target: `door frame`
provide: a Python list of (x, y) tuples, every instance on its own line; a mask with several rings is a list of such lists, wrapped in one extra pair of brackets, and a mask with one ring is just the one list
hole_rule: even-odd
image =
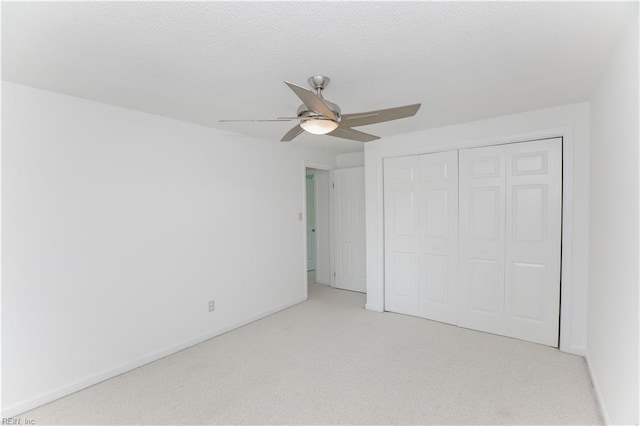
[[(573, 226), (571, 218), (573, 217), (573, 129), (569, 126), (526, 134), (477, 140), (470, 140), (453, 143), (443, 143), (413, 147), (396, 151), (392, 153), (374, 152), (375, 162), (369, 164), (366, 181), (375, 180), (377, 196), (376, 219), (367, 217), (367, 264), (377, 264), (376, 276), (372, 281), (371, 270), (367, 270), (367, 300), (365, 309), (380, 312), (384, 312), (384, 232), (376, 231), (374, 236), (370, 231), (369, 225), (377, 223), (381, 229), (384, 225), (384, 207), (383, 162), (385, 158), (390, 158), (472, 148), (556, 138), (562, 138), (562, 217), (561, 248), (560, 323), (559, 350), (584, 356), (584, 349), (571, 346), (572, 297), (573, 269), (572, 261), (573, 245)], [(367, 213), (371, 213), (371, 209), (367, 208)]]
[[(308, 283), (307, 260), (307, 244), (306, 219), (306, 203), (307, 199), (306, 182), (307, 168), (316, 169), (329, 172), (335, 168), (335, 167), (325, 164), (312, 162), (303, 160), (301, 166), (301, 173), (300, 178), (302, 194), (302, 200), (301, 209), (299, 214), (302, 237), (302, 244), (303, 256), (301, 268), (302, 272), (302, 276), (301, 285), (303, 290), (304, 298), (308, 300)], [(316, 255), (317, 257), (318, 243), (318, 237), (316, 234)], [(316, 221), (317, 219), (317, 201), (314, 205), (316, 210)], [(314, 186), (316, 181), (314, 178)], [(332, 244), (330, 240), (328, 244)], [(317, 193), (317, 188), (315, 192)]]

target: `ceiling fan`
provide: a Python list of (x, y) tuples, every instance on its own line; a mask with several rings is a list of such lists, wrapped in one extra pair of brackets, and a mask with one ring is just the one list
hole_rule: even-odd
[(282, 138), (281, 142), (289, 142), (305, 131), (313, 134), (330, 136), (364, 142), (380, 139), (376, 136), (352, 128), (366, 125), (378, 123), (414, 116), (422, 104), (415, 104), (391, 108), (358, 113), (342, 114), (339, 106), (323, 98), (322, 92), (327, 86), (330, 80), (327, 76), (317, 75), (309, 78), (308, 82), (315, 92), (287, 81), (285, 83), (300, 99), (303, 103), (297, 110), (297, 117), (281, 117), (270, 120), (220, 120), (220, 122), (263, 121), (291, 121), (300, 120), (298, 124), (288, 131)]

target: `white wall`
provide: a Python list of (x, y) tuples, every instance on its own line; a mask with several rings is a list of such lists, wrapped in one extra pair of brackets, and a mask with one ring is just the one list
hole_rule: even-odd
[(638, 365), (639, 361), (638, 344), (638, 281), (638, 146), (639, 142), (638, 121), (638, 27), (637, 20), (613, 56), (594, 94), (591, 106), (591, 133), (590, 236), (588, 342), (588, 363), (606, 420), (613, 424), (639, 424)]
[(336, 156), (336, 166), (338, 169), (358, 167), (364, 167), (364, 151), (359, 151), (355, 152), (341, 154)]
[[(304, 151), (295, 145), (254, 139), (152, 115), (4, 82), (2, 88), (2, 327), (3, 417), (13, 415), (305, 299), (306, 295), (305, 223), (297, 216), (304, 211), (304, 162), (334, 165), (333, 157)], [(209, 314), (206, 301), (216, 299), (216, 311)]]
[(463, 147), (531, 140), (546, 137), (563, 136), (564, 177), (563, 186), (563, 208), (566, 219), (563, 224), (563, 249), (561, 331), (561, 350), (583, 355), (586, 350), (586, 311), (587, 301), (589, 174), (589, 103), (580, 103), (428, 130), (379, 140), (365, 144), (366, 185), (367, 271), (367, 309), (381, 312), (384, 308), (383, 265), (383, 237), (382, 166), (383, 158), (404, 155), (411, 155), (433, 151), (443, 151)]

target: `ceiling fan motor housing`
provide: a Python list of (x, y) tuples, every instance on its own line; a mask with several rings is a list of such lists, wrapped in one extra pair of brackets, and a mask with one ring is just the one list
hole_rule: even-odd
[[(317, 116), (323, 117), (315, 112), (310, 111), (305, 104), (301, 104), (297, 110), (297, 117), (304, 118), (308, 117), (310, 118), (314, 116), (319, 117)], [(338, 105), (323, 98), (324, 103), (329, 107), (329, 109), (335, 113), (338, 120), (340, 120), (341, 110)]]

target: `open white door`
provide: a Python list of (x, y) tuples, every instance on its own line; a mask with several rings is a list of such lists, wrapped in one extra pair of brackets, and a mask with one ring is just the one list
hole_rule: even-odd
[(366, 292), (365, 243), (365, 212), (364, 167), (341, 169), (332, 171), (333, 209), (333, 229), (334, 275), (332, 285), (337, 288), (361, 292)]

